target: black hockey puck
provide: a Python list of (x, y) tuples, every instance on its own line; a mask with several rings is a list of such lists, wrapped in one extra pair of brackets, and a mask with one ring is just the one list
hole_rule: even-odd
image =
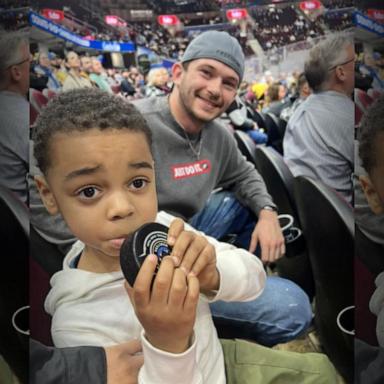
[(132, 287), (141, 266), (148, 255), (153, 254), (157, 256), (158, 260), (157, 266), (155, 271), (155, 275), (163, 257), (169, 255), (171, 252), (171, 248), (167, 245), (168, 227), (158, 223), (149, 223), (142, 226), (124, 241), (120, 250), (120, 262), (122, 271), (125, 278)]

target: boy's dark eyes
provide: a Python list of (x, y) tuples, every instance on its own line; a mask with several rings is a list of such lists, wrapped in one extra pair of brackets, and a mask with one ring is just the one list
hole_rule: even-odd
[(131, 184), (132, 188), (138, 190), (144, 188), (148, 183), (148, 181), (144, 179), (135, 179)]
[(81, 189), (78, 193), (79, 196), (87, 199), (94, 198), (99, 191), (94, 187), (88, 187)]

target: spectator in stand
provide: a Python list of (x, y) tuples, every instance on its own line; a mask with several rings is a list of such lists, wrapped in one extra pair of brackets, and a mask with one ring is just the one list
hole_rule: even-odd
[(58, 79), (61, 85), (62, 86), (67, 76), (67, 70), (65, 66), (64, 59), (58, 55), (52, 52), (48, 52), (48, 57), (50, 60), (51, 67), (54, 73), (56, 78)]
[(256, 144), (265, 144), (268, 140), (268, 136), (263, 132), (259, 128), (256, 122), (251, 119), (247, 114), (247, 109), (245, 104), (244, 104), (238, 95), (230, 105), (226, 111), (226, 115), (227, 114), (234, 129), (242, 130), (248, 134)]
[(0, 129), (1, 133), (0, 140), (0, 184), (8, 188), (20, 197), (23, 202), (28, 203), (28, 198), (27, 175), (29, 168), (29, 104), (26, 98), (29, 87), (29, 69), (31, 57), (29, 49), (29, 43), (27, 37), (16, 32), (8, 32), (0, 34)]
[(47, 88), (56, 92), (60, 90), (61, 88), (61, 84), (59, 80), (57, 78), (51, 65), (50, 59), (49, 58), (48, 53), (44, 52), (39, 52), (37, 62), (38, 60), (38, 63), (33, 69), (35, 73), (48, 77)]
[(69, 51), (66, 56), (66, 64), (68, 68), (68, 74), (64, 82), (63, 87), (63, 92), (71, 89), (88, 88), (92, 88), (93, 86), (90, 80), (82, 75), (81, 70), (81, 63), (78, 54), (73, 51)]
[(313, 47), (305, 64), (305, 74), (313, 93), (298, 108), (289, 121), (285, 134), (283, 143), (285, 160), (295, 176), (302, 175), (321, 180), (326, 184), (340, 193), (348, 202), (352, 203), (352, 177), (354, 158), (354, 105), (351, 97), (354, 87), (354, 67), (355, 55), (353, 41), (349, 36), (336, 33)]
[(271, 113), (278, 117), (283, 109), (288, 105), (284, 100), (286, 93), (286, 87), (279, 82), (274, 82), (268, 87), (267, 92), (267, 104), (262, 110), (263, 113)]
[(169, 80), (169, 74), (165, 66), (160, 68), (155, 68), (150, 70), (147, 76), (147, 81), (145, 93), (145, 97), (156, 96), (161, 96), (166, 95), (170, 92), (170, 88), (168, 84)]
[(308, 82), (305, 76), (305, 73), (301, 73), (299, 76), (297, 84), (297, 95), (295, 100), (294, 100), (292, 105), (287, 107), (282, 110), (280, 114), (280, 118), (286, 121), (290, 120), (289, 119), (293, 114), (302, 102), (311, 94), (311, 90), (309, 86)]
[(102, 64), (98, 58), (94, 57), (93, 56), (91, 60), (92, 62), (92, 72), (90, 75), (90, 79), (101, 89), (108, 92), (109, 93), (113, 93), (113, 92), (110, 85), (107, 80), (104, 68), (103, 68)]

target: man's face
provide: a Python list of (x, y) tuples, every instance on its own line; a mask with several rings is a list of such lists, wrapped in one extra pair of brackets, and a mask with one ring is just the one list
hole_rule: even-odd
[(28, 93), (30, 82), (30, 70), (31, 56), (28, 44), (23, 44), (20, 49), (21, 53), (21, 59), (19, 64), (12, 66), (17, 73), (16, 77), (17, 77), (19, 85), (20, 93), (24, 95)]
[(81, 60), (81, 68), (84, 72), (89, 73), (92, 71), (92, 63), (91, 58), (87, 57), (82, 57)]
[(371, 171), (369, 176), (361, 176), (360, 181), (364, 192), (372, 211), (376, 214), (384, 214), (384, 133), (380, 133), (376, 142), (375, 146), (376, 161), (376, 165), (372, 171)]
[(229, 106), (236, 95), (237, 89), (239, 82), (239, 78), (235, 71), (226, 65), (218, 61), (210, 59), (198, 59), (190, 62), (187, 69), (184, 69), (180, 63), (174, 65), (173, 70), (173, 80), (178, 91), (181, 107), (184, 113), (197, 122), (203, 123), (211, 121), (222, 114)]
[(343, 61), (346, 63), (340, 66), (342, 68), (344, 76), (344, 88), (346, 92), (345, 93), (350, 96), (353, 92), (355, 83), (355, 52), (354, 47), (351, 43), (346, 49), (346, 59)]
[(47, 68), (50, 67), (50, 61), (47, 54), (45, 53), (41, 53), (39, 56), (39, 64), (42, 66)]
[(157, 201), (153, 159), (144, 134), (125, 130), (110, 129), (103, 131), (92, 129), (86, 132), (78, 132), (67, 135), (60, 133), (53, 137), (49, 148), (51, 163), (45, 179), (38, 179), (37, 184), (47, 210), (52, 214), (60, 212), (74, 235), (86, 244), (85, 254), (108, 262), (107, 257), (113, 257), (117, 267), (120, 248), (124, 239), (145, 223), (154, 221), (157, 213)]

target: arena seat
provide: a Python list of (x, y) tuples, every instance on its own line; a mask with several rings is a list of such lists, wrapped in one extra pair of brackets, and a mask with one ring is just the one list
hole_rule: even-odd
[(256, 145), (252, 139), (246, 132), (239, 130), (235, 130), (233, 134), (234, 134), (234, 137), (237, 142), (240, 152), (245, 156), (247, 160), (256, 166), (256, 160), (255, 155)]
[(299, 216), (306, 238), (308, 253), (311, 262), (315, 283), (315, 323), (323, 349), (347, 383), (353, 382), (353, 337), (339, 329), (337, 322), (338, 315), (346, 308), (354, 305), (353, 263), (354, 255), (354, 217), (352, 207), (336, 192), (319, 181), (302, 176), (298, 176), (295, 180), (294, 187), (295, 199), (298, 209)]
[[(17, 376), (21, 383), (28, 383), (28, 337), (17, 331), (12, 325), (12, 318), (16, 311), (28, 305), (28, 264), (29, 242), (29, 215), (27, 207), (18, 197), (5, 187), (0, 186), (0, 231), (2, 250), (2, 263), (0, 271), (0, 352), (12, 370)], [(26, 319), (25, 330), (27, 330), (28, 323), (27, 317)]]
[[(301, 228), (293, 190), (294, 178), (283, 158), (277, 151), (270, 147), (258, 146), (255, 151), (256, 161), (257, 167), (266, 184), (268, 190), (278, 208), (279, 214), (288, 214), (292, 216), (294, 220), (293, 225), (296, 227)], [(292, 280), (302, 288), (308, 295), (311, 301), (314, 295), (314, 283), (312, 270), (306, 249), (305, 238), (305, 234), (301, 238), (299, 246), (292, 249), (287, 245), (287, 253), (289, 257), (283, 257), (276, 262), (277, 270), (280, 276)]]
[(42, 94), (49, 100), (54, 97), (57, 96), (58, 93), (50, 89), (46, 88), (42, 91)]
[(267, 145), (272, 147), (281, 154), (283, 154), (283, 142), (284, 132), (282, 129), (283, 126), (280, 126), (278, 117), (277, 117), (271, 113), (264, 114), (264, 119), (266, 126), (266, 132), (268, 135), (268, 140)]
[(354, 94), (354, 100), (355, 102), (363, 113), (367, 112), (366, 111), (372, 103), (373, 101), (372, 97), (371, 97), (364, 91), (360, 89), (356, 88), (355, 87)]
[(30, 87), (29, 94), (29, 100), (30, 102), (36, 110), (40, 113), (43, 107), (48, 103), (48, 99), (43, 95), (43, 93), (35, 89), (31, 88)]
[(51, 332), (50, 334), (51, 322), (51, 317), (45, 312), (44, 307), (45, 298), (49, 291), (50, 287), (50, 279), (53, 274), (62, 268), (62, 264), (64, 256), (55, 245), (46, 241), (31, 224), (30, 229), (30, 274), (33, 278), (30, 285), (30, 325), (31, 337), (40, 342), (46, 345), (52, 345)]
[(32, 103), (30, 103), (30, 128), (33, 125), (39, 113), (37, 109), (36, 109)]

